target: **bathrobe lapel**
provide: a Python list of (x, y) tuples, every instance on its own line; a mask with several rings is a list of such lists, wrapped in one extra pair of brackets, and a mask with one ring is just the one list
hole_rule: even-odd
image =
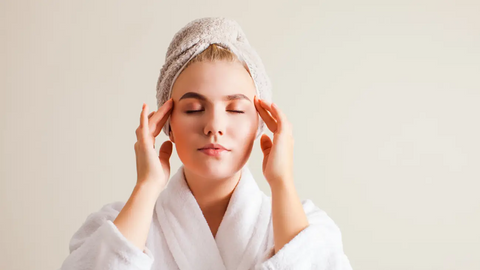
[(253, 268), (257, 258), (262, 252), (261, 248), (267, 236), (269, 222), (271, 218), (271, 203), (269, 199), (259, 188), (248, 167), (243, 166), (241, 178), (231, 197), (228, 207), (219, 227), (215, 239), (213, 236), (206, 220), (196, 200), (185, 181), (182, 165), (170, 180), (166, 188), (160, 195), (155, 207), (160, 225), (164, 233), (167, 244), (177, 264), (180, 269), (244, 270)]

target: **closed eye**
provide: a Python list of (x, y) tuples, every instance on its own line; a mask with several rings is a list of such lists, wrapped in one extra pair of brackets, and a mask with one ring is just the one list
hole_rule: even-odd
[(196, 110), (198, 111), (192, 110), (188, 111), (185, 112), (188, 114), (192, 114), (193, 113), (200, 112), (203, 110)]
[[(204, 110), (190, 110), (185, 112), (188, 114), (197, 113), (197, 112), (201, 112)], [(228, 110), (231, 112), (240, 113), (245, 113), (242, 111), (232, 110)]]

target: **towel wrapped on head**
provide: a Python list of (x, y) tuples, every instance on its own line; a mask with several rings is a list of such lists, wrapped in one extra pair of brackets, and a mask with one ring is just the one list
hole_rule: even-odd
[[(160, 71), (160, 75), (157, 84), (157, 91), (156, 95), (158, 109), (171, 97), (173, 84), (181, 72), (193, 58), (205, 50), (212, 44), (216, 44), (224, 48), (229, 50), (237, 56), (239, 60), (247, 66), (247, 70), (254, 81), (257, 96), (262, 99), (271, 102), (272, 98), (271, 83), (269, 78), (266, 73), (263, 63), (256, 51), (251, 47), (243, 31), (238, 23), (234, 20), (221, 17), (207, 17), (191, 21), (175, 34), (167, 50), (165, 62)], [(261, 136), (265, 127), (264, 121), (259, 116), (259, 123), (255, 139)], [(170, 116), (163, 127), (164, 133), (169, 136)]]

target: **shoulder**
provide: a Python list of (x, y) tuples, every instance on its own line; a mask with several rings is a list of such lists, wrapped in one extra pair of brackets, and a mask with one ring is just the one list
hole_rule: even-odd
[(117, 202), (113, 202), (103, 205), (99, 210), (92, 213), (87, 216), (86, 220), (96, 220), (101, 219), (99, 220), (108, 219), (113, 219), (117, 216), (124, 206), (126, 202), (119, 201), (115, 201)]
[(113, 221), (118, 215), (121, 210), (124, 206), (125, 202), (120, 201), (116, 201), (104, 205), (98, 210), (89, 214), (83, 223), (79, 228), (73, 235), (70, 241), (70, 250), (72, 251), (76, 249), (84, 243), (88, 237), (94, 233), (100, 227), (107, 221)]
[(118, 215), (120, 211), (121, 211), (125, 204), (125, 202), (119, 201), (115, 201), (117, 202), (113, 202), (103, 205), (99, 210), (89, 214), (86, 219), (84, 225), (94, 226), (96, 225), (100, 226), (105, 220), (109, 220), (113, 221)]
[[(340, 229), (333, 219), (327, 214), (327, 212), (320, 208), (310, 199), (302, 199), (301, 202), (305, 213), (309, 222), (310, 227), (316, 231), (323, 233), (321, 234), (329, 235), (329, 237), (335, 237), (334, 241), (341, 241), (341, 233)], [(271, 207), (272, 200), (271, 196), (264, 195), (264, 199), (267, 200)], [(272, 219), (272, 216), (269, 217)]]
[(314, 204), (314, 202), (310, 199), (304, 199), (302, 200), (301, 200), (303, 208), (305, 212), (310, 223), (316, 223), (328, 220), (329, 219), (331, 220), (327, 213)]
[(323, 210), (316, 206), (312, 200), (308, 199), (303, 199), (302, 202), (303, 208), (307, 216), (310, 225), (319, 235), (323, 239), (328, 241), (329, 240), (331, 244), (340, 245), (342, 248), (342, 236), (341, 231), (339, 227), (333, 219)]

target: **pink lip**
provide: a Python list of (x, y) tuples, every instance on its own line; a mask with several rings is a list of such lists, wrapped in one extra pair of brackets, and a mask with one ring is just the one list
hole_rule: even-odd
[(220, 144), (215, 144), (211, 143), (206, 145), (205, 145), (201, 148), (199, 149), (208, 149), (210, 148), (215, 149), (219, 148), (217, 149), (229, 150), (227, 149), (223, 146)]
[(207, 148), (203, 149), (199, 149), (199, 151), (200, 151), (207, 155), (212, 156), (219, 156), (223, 154), (224, 152), (228, 152), (224, 149), (218, 149)]

